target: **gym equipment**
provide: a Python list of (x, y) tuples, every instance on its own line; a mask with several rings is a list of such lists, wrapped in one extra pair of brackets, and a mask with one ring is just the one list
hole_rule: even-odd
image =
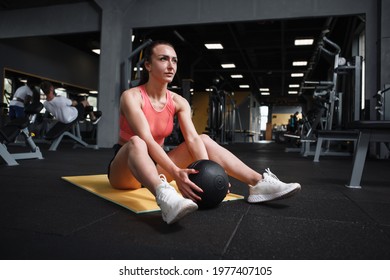
[(390, 85), (385, 85), (385, 89), (378, 91), (376, 95), (373, 96), (377, 98), (377, 102), (375, 109), (377, 110), (377, 116), (378, 120), (390, 120)]
[[(346, 127), (350, 122), (360, 120), (361, 109), (360, 98), (362, 86), (362, 58), (359, 56), (354, 57), (349, 61), (339, 55), (341, 51), (340, 47), (325, 36), (325, 31), (319, 43), (318, 53), (323, 53), (333, 59), (331, 80), (327, 81), (304, 81), (303, 90), (313, 90), (312, 98), (310, 103), (312, 108), (307, 115), (303, 114), (303, 122), (300, 130), (301, 134), (297, 137), (302, 144), (301, 151), (302, 156), (315, 155), (314, 160), (317, 163), (320, 155), (352, 155), (349, 152), (331, 151), (330, 146), (331, 142), (340, 141), (352, 141), (357, 142), (358, 134), (353, 131), (345, 131)], [(339, 79), (347, 74), (352, 81), (350, 89), (352, 93), (346, 94), (338, 91), (338, 87), (340, 83)], [(351, 104), (348, 108), (344, 108), (348, 114), (343, 113), (343, 98), (347, 98), (345, 104)], [(311, 150), (310, 145), (317, 141), (315, 153)], [(322, 149), (323, 140), (326, 144), (326, 148)], [(284, 135), (292, 138), (295, 135)], [(345, 80), (343, 85), (347, 84)]]
[[(33, 140), (28, 127), (33, 117), (41, 111), (43, 107), (43, 103), (37, 102), (39, 103), (33, 103), (25, 108), (26, 117), (14, 119), (8, 123), (0, 129), (0, 154), (2, 158), (6, 161), (7, 165), (12, 166), (19, 164), (15, 160), (24, 159), (43, 159), (42, 153), (38, 147)], [(30, 146), (30, 152), (20, 153), (15, 153), (11, 154), (8, 150), (6, 145), (14, 142), (19, 135), (22, 135), (25, 140), (26, 145)]]
[(370, 142), (390, 142), (390, 120), (383, 120), (381, 121), (356, 121), (351, 124), (351, 128), (357, 129), (359, 132), (359, 136), (357, 145), (356, 150), (354, 154), (353, 165), (351, 177), (349, 183), (346, 187), (353, 188), (361, 188), (361, 179), (364, 167), (367, 154), (368, 148)]
[[(376, 95), (373, 96), (376, 97), (377, 101), (375, 108), (377, 111), (377, 119), (380, 120), (390, 120), (390, 86), (389, 84), (385, 84), (383, 90), (378, 91)], [(390, 143), (382, 143), (384, 142), (378, 144), (378, 157), (381, 159), (389, 158), (390, 156)]]
[(328, 31), (324, 31), (319, 39), (318, 48), (312, 60), (312, 61), (317, 60), (316, 56), (322, 53), (334, 58), (332, 67), (333, 72), (332, 79), (328, 81), (310, 81), (304, 80), (301, 90), (313, 90), (313, 92), (310, 99), (306, 97), (306, 103), (310, 104), (310, 108), (306, 113), (302, 112), (303, 119), (299, 126), (299, 134), (292, 134), (288, 133), (284, 134), (285, 137), (294, 138), (302, 144), (300, 149), (292, 149), (286, 148), (286, 152), (299, 150), (304, 157), (314, 153), (311, 150), (310, 145), (316, 141), (316, 134), (318, 130), (327, 129), (332, 126), (333, 115), (335, 106), (335, 101), (338, 100), (338, 96), (336, 92), (337, 78), (337, 73), (333, 70), (338, 67), (339, 61), (339, 54), (341, 51), (340, 47), (335, 43), (328, 39), (325, 35)]
[[(207, 129), (208, 131), (208, 135), (214, 140), (218, 139), (221, 143), (225, 142), (225, 135), (224, 131), (225, 125), (224, 121), (225, 115), (225, 95), (224, 91), (218, 90), (216, 86), (212, 85), (212, 90), (209, 96), (209, 110), (208, 125)], [(213, 84), (217, 84), (219, 81), (216, 79)]]
[(51, 147), (50, 145), (49, 151), (56, 151), (58, 146), (64, 137), (66, 136), (70, 138), (75, 141), (75, 142), (83, 147), (88, 148), (98, 149), (98, 145), (92, 145), (85, 142), (82, 138), (80, 130), (80, 125), (77, 119), (72, 122), (67, 124), (57, 121), (57, 123), (45, 134), (44, 139), (52, 142)]
[(223, 168), (217, 163), (213, 161), (209, 160), (198, 160), (187, 167), (199, 171), (198, 173), (189, 175), (189, 179), (202, 189), (203, 193), (198, 195), (203, 199), (197, 203), (200, 209), (212, 208), (218, 206), (223, 200), (226, 196), (228, 192), (229, 184), (229, 180), (228, 176)]
[(321, 154), (324, 155), (339, 155), (337, 156), (344, 155), (351, 155), (351, 153), (347, 152), (344, 153), (340, 152), (330, 152), (329, 150), (325, 151), (322, 151), (322, 147), (323, 141), (353, 141), (356, 148), (356, 143), (358, 139), (359, 134), (358, 131), (352, 130), (337, 130), (339, 131), (332, 130), (328, 131), (324, 130), (320, 130), (322, 131), (318, 131), (317, 138), (317, 143), (313, 162), (319, 162), (319, 158)]
[(240, 108), (236, 106), (236, 103), (231, 93), (227, 93), (225, 97), (228, 97), (230, 102), (228, 104), (227, 102), (226, 111), (226, 119), (225, 117), (226, 123), (225, 128), (226, 136), (226, 140), (228, 141), (235, 142), (235, 135), (236, 121), (236, 117), (238, 118), (238, 122), (239, 130), (242, 131), (242, 126), (240, 114), (239, 109)]
[[(124, 89), (128, 89), (139, 85), (141, 74), (141, 65), (143, 64), (144, 60), (142, 57), (142, 51), (153, 42), (151, 39), (147, 39), (128, 56), (125, 67), (125, 75), (123, 83), (124, 83), (123, 87)], [(137, 55), (140, 53), (139, 59), (137, 63), (136, 64), (137, 71), (136, 75), (136, 79), (132, 80), (131, 76), (132, 70), (132, 63), (133, 57)]]
[[(335, 110), (335, 102), (339, 100), (339, 96), (337, 92), (337, 86), (338, 74), (336, 70), (339, 68), (339, 63), (344, 61), (339, 56), (341, 49), (336, 43), (330, 40), (325, 36), (323, 36), (319, 44), (319, 53), (324, 53), (333, 58), (333, 72), (331, 81), (304, 81), (305, 86), (302, 89), (313, 89), (313, 99), (316, 101), (315, 104), (317, 108), (315, 117), (305, 136), (306, 140), (307, 139), (313, 139), (313, 133), (319, 129), (332, 130), (333, 118)], [(304, 141), (304, 139), (300, 139)]]
[[(72, 176), (62, 177), (62, 179), (93, 194), (132, 211), (137, 214), (160, 211), (160, 209), (156, 202), (154, 197), (147, 188), (142, 188), (135, 190), (120, 190), (112, 188), (109, 182), (106, 174), (97, 174), (99, 175)], [(244, 199), (244, 197), (240, 195), (229, 193), (226, 197), (224, 201), (239, 200)], [(175, 181), (169, 182), (177, 191), (177, 187)]]

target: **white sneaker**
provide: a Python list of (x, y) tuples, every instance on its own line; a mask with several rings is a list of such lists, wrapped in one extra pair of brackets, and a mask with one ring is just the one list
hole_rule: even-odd
[(286, 184), (286, 183), (280, 181), (269, 169), (265, 169), (266, 173), (263, 174), (263, 179), (258, 182), (255, 186), (250, 186), (249, 191), (248, 203), (256, 203), (270, 201), (274, 200), (283, 199), (291, 196), (297, 192), (300, 191), (301, 187), (299, 183), (290, 183)]
[(156, 199), (157, 203), (161, 209), (162, 215), (163, 220), (168, 224), (174, 223), (188, 214), (192, 213), (198, 209), (198, 205), (194, 202), (179, 195), (177, 191), (172, 186), (167, 183), (164, 175), (160, 175), (161, 181), (162, 179), (162, 184), (157, 188), (156, 193)]

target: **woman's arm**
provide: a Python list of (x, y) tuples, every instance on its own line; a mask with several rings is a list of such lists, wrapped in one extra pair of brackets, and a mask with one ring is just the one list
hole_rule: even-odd
[(190, 106), (187, 100), (181, 96), (175, 94), (174, 98), (176, 106), (176, 111), (181, 131), (186, 142), (190, 153), (195, 160), (205, 159), (209, 159), (205, 146), (199, 135), (196, 130), (194, 125), (192, 121), (191, 110)]

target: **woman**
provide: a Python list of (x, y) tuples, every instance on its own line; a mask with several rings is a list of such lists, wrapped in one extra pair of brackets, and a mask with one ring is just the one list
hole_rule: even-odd
[[(157, 202), (161, 209), (163, 220), (169, 224), (174, 223), (186, 215), (198, 209), (196, 202), (202, 200), (195, 192), (203, 192), (200, 188), (190, 181), (188, 175), (196, 173), (196, 170), (185, 168), (192, 162), (202, 159), (210, 159), (220, 164), (226, 171), (228, 175), (248, 184), (250, 188), (250, 194), (248, 198), (249, 203), (263, 202), (287, 197), (300, 190), (299, 183), (286, 184), (280, 181), (268, 170), (263, 176), (250, 168), (230, 152), (218, 144), (206, 135), (198, 135), (192, 122), (190, 104), (181, 96), (168, 90), (167, 86), (174, 78), (177, 68), (178, 59), (173, 46), (166, 42), (157, 42), (152, 43), (144, 52), (144, 70), (148, 75), (147, 81), (139, 86), (125, 91), (122, 95), (120, 101), (120, 133), (115, 155), (110, 164), (108, 174), (111, 185), (118, 189), (136, 189), (145, 186), (155, 195)], [(163, 148), (164, 139), (172, 132), (174, 115), (177, 115), (181, 131), (185, 141), (174, 149), (166, 153)], [(178, 194), (174, 188), (167, 183), (174, 179), (182, 195)]]

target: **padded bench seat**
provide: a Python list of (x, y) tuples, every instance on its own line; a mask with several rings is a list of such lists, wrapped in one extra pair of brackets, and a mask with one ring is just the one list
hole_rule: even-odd
[(17, 136), (19, 135), (21, 130), (27, 127), (29, 123), (29, 119), (27, 117), (25, 118), (19, 118), (12, 120), (7, 124), (3, 127), (1, 128), (0, 133), (0, 142), (10, 143), (14, 141)]
[[(10, 122), (0, 129), (0, 155), (6, 163), (10, 166), (18, 165), (16, 160), (25, 159), (44, 159), (41, 152), (34, 142), (28, 128), (30, 121), (28, 117), (24, 117), (11, 120)], [(10, 153), (7, 148), (7, 144), (13, 143), (19, 135), (23, 136), (27, 145), (29, 146), (30, 150), (29, 152), (19, 153)]]
[(44, 138), (47, 140), (52, 141), (56, 139), (61, 136), (64, 132), (71, 130), (76, 121), (72, 121), (74, 122), (68, 123), (66, 124), (61, 122), (57, 122), (45, 135)]
[(81, 136), (80, 127), (78, 120), (74, 120), (74, 121), (66, 124), (58, 121), (46, 134), (44, 137), (47, 140), (52, 142), (51, 146), (49, 147), (49, 151), (56, 151), (62, 139), (66, 136), (70, 138), (77, 143), (75, 145), (81, 145), (82, 147), (89, 148), (98, 149), (98, 145), (91, 145), (84, 141)]
[(359, 131), (357, 130), (319, 130), (318, 132), (317, 139), (316, 152), (315, 150), (314, 162), (319, 162), (319, 158), (321, 154), (322, 146), (324, 140), (335, 141), (354, 141), (356, 142), (359, 136)]

